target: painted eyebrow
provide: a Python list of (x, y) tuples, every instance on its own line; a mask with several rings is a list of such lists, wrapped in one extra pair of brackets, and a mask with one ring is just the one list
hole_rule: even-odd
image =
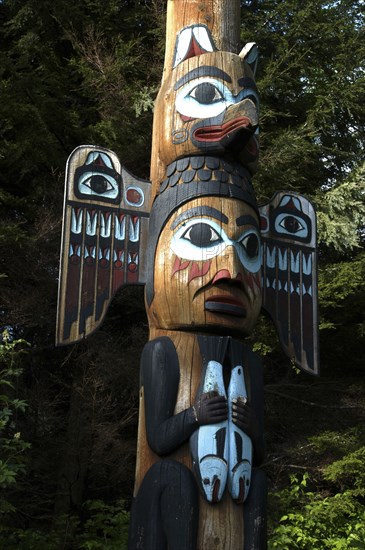
[(236, 220), (236, 223), (238, 227), (245, 225), (253, 225), (259, 232), (259, 227), (258, 223), (254, 217), (249, 215), (241, 215), (243, 216), (239, 216)]
[(210, 66), (200, 66), (190, 71), (182, 77), (175, 83), (174, 88), (175, 91), (188, 82), (195, 79), (203, 76), (207, 76), (216, 77), (229, 83), (233, 82), (232, 81), (231, 77), (226, 73), (220, 69), (216, 67)]
[(206, 206), (201, 206), (197, 207), (194, 207), (180, 214), (174, 221), (169, 228), (174, 229), (182, 222), (193, 217), (206, 215), (216, 219), (226, 224), (228, 223), (228, 217), (218, 210), (214, 208)]
[(241, 86), (245, 88), (251, 88), (255, 90), (256, 92), (258, 91), (257, 88), (255, 81), (249, 77), (243, 77), (238, 80), (239, 87), (240, 86)]

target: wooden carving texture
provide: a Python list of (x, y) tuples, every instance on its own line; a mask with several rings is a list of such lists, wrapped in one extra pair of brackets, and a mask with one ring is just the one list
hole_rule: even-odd
[(72, 153), (67, 166), (57, 325), (57, 344), (67, 344), (84, 338), (99, 326), (116, 291), (127, 284), (144, 284), (150, 335), (142, 354), (137, 460), (129, 544), (129, 550), (266, 550), (265, 519), (266, 480), (259, 468), (264, 459), (263, 418), (263, 381), (261, 361), (246, 345), (243, 339), (251, 333), (262, 306), (273, 318), (285, 353), (303, 370), (318, 375), (316, 248), (315, 210), (309, 201), (296, 193), (281, 191), (259, 208), (252, 184), (258, 158), (258, 95), (254, 75), (257, 56), (256, 45), (249, 43), (239, 53), (240, 5), (239, 0), (168, 0), (166, 51), (161, 87), (155, 103), (150, 183), (130, 175), (113, 152), (97, 146), (81, 146)]
[[(248, 64), (238, 56), (240, 3), (230, 0), (192, 1), (168, 1), (165, 66), (160, 91), (156, 99), (151, 162), (151, 178), (152, 188), (147, 270), (146, 305), (150, 328), (150, 337), (142, 358), (137, 464), (130, 548), (156, 549), (169, 548), (237, 550), (244, 547), (244, 504), (235, 502), (226, 489), (218, 498), (219, 483), (215, 482), (212, 502), (198, 490), (198, 482), (194, 482), (199, 509), (175, 502), (169, 508), (171, 516), (181, 513), (187, 526), (197, 523), (197, 535), (192, 537), (188, 546), (162, 526), (144, 519), (151, 496), (163, 475), (158, 468), (173, 461), (182, 465), (182, 472), (194, 470), (190, 438), (199, 426), (187, 427), (187, 423), (194, 423), (193, 406), (202, 390), (206, 367), (198, 336), (207, 336), (208, 346), (221, 339), (229, 348), (232, 337), (239, 339), (250, 333), (261, 308), (261, 262), (257, 251), (259, 244), (259, 214), (251, 183), (257, 160), (257, 143), (254, 133), (258, 123), (254, 76)], [(180, 415), (187, 415), (186, 436), (179, 444), (167, 444), (173, 437), (166, 426)], [(238, 252), (243, 237), (250, 251), (245, 250), (246, 269)], [(157, 421), (163, 414), (161, 403), (174, 393), (173, 404), (166, 404), (163, 420)], [(246, 372), (255, 365), (260, 379), (260, 366), (255, 358)], [(231, 367), (223, 367), (229, 379), (225, 381), (227, 392)], [(160, 515), (169, 514), (161, 503)], [(152, 484), (148, 479), (158, 470)], [(166, 431), (166, 441), (159, 436)], [(236, 282), (230, 286), (227, 279), (232, 279)], [(176, 370), (176, 380), (171, 373)]]

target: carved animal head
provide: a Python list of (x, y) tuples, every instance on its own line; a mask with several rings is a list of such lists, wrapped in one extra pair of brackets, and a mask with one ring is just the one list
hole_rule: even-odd
[(204, 25), (191, 25), (181, 30), (176, 39), (175, 52), (171, 70), (165, 75), (155, 108), (154, 143), (158, 145), (158, 162), (165, 167), (178, 158), (194, 155), (217, 155), (232, 159), (238, 160), (248, 167), (251, 173), (255, 171), (258, 155), (258, 144), (257, 137), (259, 100), (253, 72), (257, 57), (257, 47), (253, 44), (246, 45), (239, 56), (231, 52), (218, 51), (208, 28)]

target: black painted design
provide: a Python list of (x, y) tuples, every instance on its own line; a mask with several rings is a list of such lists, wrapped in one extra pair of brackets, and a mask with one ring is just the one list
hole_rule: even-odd
[(141, 383), (144, 388), (145, 400), (145, 415), (147, 438), (149, 445), (154, 452), (161, 456), (171, 453), (187, 440), (197, 427), (194, 413), (191, 407), (174, 416), (174, 412), (180, 376), (179, 365), (176, 350), (171, 340), (167, 337), (162, 337), (148, 342), (143, 350), (141, 361)]
[(144, 478), (138, 493), (132, 504), (132, 512), (130, 525), (128, 550), (140, 549), (147, 550), (167, 550), (167, 548), (177, 550), (196, 550), (199, 512), (199, 505), (197, 488), (191, 471), (181, 463), (171, 460), (163, 460), (151, 466)]

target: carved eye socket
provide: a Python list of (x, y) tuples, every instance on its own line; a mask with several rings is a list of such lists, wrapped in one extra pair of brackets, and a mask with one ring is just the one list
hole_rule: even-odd
[(94, 192), (98, 194), (103, 194), (113, 189), (113, 187), (107, 179), (102, 175), (94, 175), (89, 178), (89, 179), (82, 182), (82, 185), (84, 185), (90, 189)]
[(222, 228), (212, 220), (205, 218), (197, 218), (189, 221), (180, 226), (173, 235), (171, 242), (171, 250), (179, 257), (187, 260), (204, 261), (216, 256), (222, 252), (227, 245), (228, 240)]
[(78, 191), (83, 195), (99, 196), (104, 199), (114, 199), (118, 198), (119, 188), (117, 180), (110, 175), (102, 173), (97, 173), (89, 171), (82, 173), (77, 182)]
[(285, 229), (288, 233), (292, 233), (293, 234), (297, 233), (304, 228), (301, 222), (296, 217), (288, 215), (289, 216), (284, 217), (279, 224), (279, 226)]
[(196, 223), (189, 228), (182, 236), (182, 238), (188, 240), (195, 246), (201, 248), (205, 248), (217, 244), (222, 241), (220, 236), (209, 224), (203, 223)]
[(278, 214), (275, 220), (275, 228), (276, 232), (284, 236), (295, 236), (295, 238), (304, 239), (308, 238), (310, 230), (308, 223), (303, 217), (288, 213), (282, 213)]
[(260, 243), (258, 237), (255, 233), (251, 233), (241, 240), (241, 244), (245, 251), (248, 257), (251, 259), (257, 258), (260, 252)]
[(181, 88), (177, 95), (175, 103), (176, 109), (181, 115), (193, 118), (199, 118), (203, 119), (217, 116), (223, 112), (227, 107), (235, 103), (236, 99), (228, 88), (220, 80), (206, 77), (202, 77), (191, 81)]
[(224, 99), (221, 92), (219, 91), (217, 87), (212, 84), (208, 82), (206, 82), (198, 85), (190, 92), (189, 96), (195, 99), (199, 103), (205, 105), (209, 105), (218, 101)]

